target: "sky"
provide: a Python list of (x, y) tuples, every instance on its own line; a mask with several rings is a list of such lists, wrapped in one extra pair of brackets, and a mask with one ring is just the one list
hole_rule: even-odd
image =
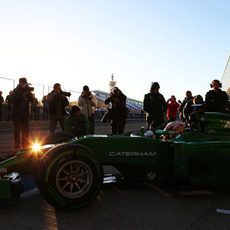
[(160, 85), (160, 91), (167, 100), (172, 94), (182, 101), (187, 90), (191, 90), (194, 96), (200, 93), (203, 97), (209, 89), (209, 85), (213, 79), (221, 80), (230, 51), (230, 36), (229, 17), (230, 1), (220, 0), (127, 0), (10, 0), (0, 0), (0, 88), (5, 97), (12, 82), (1, 79), (6, 78), (16, 79), (16, 84), (19, 77), (27, 77), (28, 81), (41, 89), (41, 85), (52, 86), (57, 82), (61, 83), (63, 89), (81, 92), (84, 85), (88, 85), (91, 90), (109, 91), (109, 83), (112, 73), (118, 86), (127, 97), (143, 101), (144, 94), (148, 93), (152, 82), (158, 81)]

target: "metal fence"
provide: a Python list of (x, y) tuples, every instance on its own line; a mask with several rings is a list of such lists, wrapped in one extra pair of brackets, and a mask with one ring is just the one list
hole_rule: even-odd
[[(30, 114), (29, 119), (31, 120), (35, 120), (39, 121), (44, 120), (49, 120), (48, 110), (45, 115), (44, 111), (42, 106), (36, 108), (36, 111), (31, 111)], [(10, 121), (12, 120), (12, 116), (11, 112), (8, 108), (8, 106), (7, 104), (3, 104), (1, 108), (2, 115), (0, 120), (5, 121)], [(127, 119), (132, 120), (144, 120), (145, 118), (145, 114), (143, 113), (132, 113), (134, 112), (127, 114)], [(97, 120), (101, 120), (105, 112), (105, 111), (99, 109), (95, 111), (95, 119)], [(69, 112), (69, 111), (67, 108), (67, 112)]]
[[(6, 97), (12, 89), (13, 90), (17, 85), (17, 81), (13, 78), (4, 77), (0, 77), (0, 90), (1, 92), (2, 90), (4, 99), (6, 98)], [(53, 86), (49, 86), (44, 84), (41, 84), (30, 82), (34, 88), (34, 93), (36, 98), (40, 101), (42, 100), (43, 96), (47, 95), (53, 88)], [(72, 102), (78, 100), (78, 96), (79, 97), (81, 92), (76, 91), (67, 89), (63, 89), (66, 91), (71, 93), (70, 101)]]

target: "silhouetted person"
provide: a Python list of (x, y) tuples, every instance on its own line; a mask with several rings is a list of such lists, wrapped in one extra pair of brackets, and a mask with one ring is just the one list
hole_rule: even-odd
[(80, 96), (78, 100), (78, 104), (81, 108), (82, 113), (86, 116), (89, 122), (89, 127), (88, 134), (94, 134), (95, 132), (95, 120), (94, 115), (96, 108), (97, 102), (96, 98), (90, 91), (88, 86), (86, 84), (83, 88), (83, 91)]
[(176, 100), (175, 96), (173, 94), (167, 102), (167, 113), (166, 113), (168, 121), (170, 122), (171, 121), (175, 121), (177, 118), (178, 113), (178, 109), (180, 105), (179, 104)]
[(163, 95), (159, 93), (160, 86), (158, 82), (153, 82), (150, 89), (150, 93), (146, 94), (145, 93), (144, 99), (143, 106), (144, 111), (148, 114), (147, 117), (148, 129), (156, 129), (160, 127), (164, 122), (167, 106), (165, 99)]
[(48, 115), (49, 107), (47, 99), (47, 96), (43, 96), (42, 102), (43, 106), (42, 108), (43, 114), (43, 120), (48, 120)]
[(79, 137), (87, 134), (89, 124), (88, 121), (87, 117), (83, 114), (78, 106), (72, 106), (70, 113), (65, 119), (64, 124), (64, 132), (70, 134), (71, 134), (74, 136)]
[(66, 93), (62, 91), (61, 86), (59, 83), (55, 83), (53, 87), (53, 90), (48, 94), (47, 99), (49, 106), (50, 124), (50, 132), (51, 134), (54, 133), (58, 122), (60, 126), (62, 130), (63, 132), (64, 130), (64, 122), (66, 114), (65, 108), (69, 103), (69, 102), (66, 96)]
[[(190, 128), (193, 129), (197, 129), (199, 126), (199, 121), (197, 121), (197, 117), (200, 113), (201, 114), (205, 112), (205, 104), (202, 96), (200, 95), (196, 95), (193, 100), (193, 106), (192, 104), (193, 111), (190, 115), (190, 119), (189, 120), (190, 124)], [(204, 130), (203, 124), (200, 124), (200, 129), (203, 130)]]
[(33, 96), (31, 91), (33, 90), (32, 88), (28, 86), (27, 79), (25, 78), (21, 78), (19, 79), (19, 83), (17, 86), (13, 91), (12, 96), (13, 100), (12, 101), (13, 105), (12, 110), (12, 117), (14, 128), (15, 149), (17, 150), (21, 148), (21, 147), (26, 148), (28, 147), (29, 129), (29, 106), (33, 99)]
[(228, 96), (226, 92), (221, 90), (222, 85), (221, 84), (219, 80), (213, 80), (209, 87), (213, 88), (207, 92), (205, 96), (205, 110), (211, 112), (226, 112), (228, 101)]
[(31, 103), (31, 117), (30, 115), (31, 120), (38, 120), (39, 116), (38, 100), (35, 96), (35, 94), (33, 94), (33, 101)]
[(180, 119), (181, 121), (186, 123), (186, 125), (189, 125), (190, 122), (189, 119), (190, 114), (193, 112), (193, 106), (192, 108), (193, 102), (193, 96), (191, 91), (189, 90), (187, 90), (186, 93), (186, 95), (184, 99), (179, 108), (180, 115)]
[(111, 123), (112, 134), (120, 134), (124, 133), (125, 126), (126, 122), (127, 111), (126, 104), (126, 97), (118, 87), (114, 87), (111, 91), (111, 92), (108, 98), (106, 98), (105, 103), (106, 104), (112, 103), (110, 104), (112, 105), (110, 117)]
[(7, 104), (7, 121), (11, 120), (12, 118), (12, 113), (11, 115), (12, 111), (12, 107), (13, 99), (12, 93), (13, 95), (13, 91), (10, 91), (8, 95), (6, 97), (5, 101)]

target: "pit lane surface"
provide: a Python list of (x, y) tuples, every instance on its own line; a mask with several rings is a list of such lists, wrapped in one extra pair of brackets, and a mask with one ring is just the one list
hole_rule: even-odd
[(180, 196), (172, 193), (164, 194), (147, 185), (121, 185), (111, 184), (105, 186), (96, 200), (89, 207), (73, 212), (64, 212), (56, 210), (47, 203), (46, 203), (37, 190), (30, 191), (30, 193), (23, 194), (21, 201), (17, 204), (11, 204), (0, 209), (0, 230), (10, 230), (14, 229), (21, 230), (68, 230), (83, 229), (87, 230), (94, 229), (102, 229), (121, 230), (134, 229), (138, 230), (147, 229), (171, 229), (196, 230), (201, 229), (203, 230), (230, 229), (230, 220), (229, 215), (220, 214), (216, 212), (216, 208), (230, 208), (229, 195), (225, 193), (210, 195)]
[[(21, 202), (0, 204), (0, 230), (10, 230), (14, 229), (21, 230), (34, 229), (40, 230), (99, 229), (110, 229), (114, 230), (131, 229), (187, 229), (191, 230), (200, 229), (230, 229), (230, 215), (217, 212), (218, 211), (230, 211), (229, 190), (214, 191), (205, 189), (193, 191), (179, 191), (175, 190), (171, 187), (166, 187), (158, 184), (150, 183), (141, 184), (137, 182), (132, 184), (115, 183), (104, 185), (99, 197), (89, 207), (73, 212), (63, 212), (55, 209), (44, 200), (36, 188), (23, 193)], [(0, 152), (2, 152), (2, 146), (8, 146), (7, 151), (9, 152), (13, 139), (12, 131), (5, 131), (0, 133), (0, 143), (1, 147)], [(108, 133), (109, 128), (108, 124), (102, 124), (96, 128), (96, 133)], [(137, 130), (144, 123), (133, 123), (127, 125), (127, 130)], [(32, 128), (31, 134), (37, 133), (46, 134), (48, 129)]]

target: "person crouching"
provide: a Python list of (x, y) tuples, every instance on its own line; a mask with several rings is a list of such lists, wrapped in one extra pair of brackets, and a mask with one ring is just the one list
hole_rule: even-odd
[(87, 134), (88, 126), (89, 126), (87, 117), (83, 114), (78, 106), (72, 106), (70, 113), (65, 119), (64, 124), (64, 132), (71, 134), (77, 137), (79, 137)]

